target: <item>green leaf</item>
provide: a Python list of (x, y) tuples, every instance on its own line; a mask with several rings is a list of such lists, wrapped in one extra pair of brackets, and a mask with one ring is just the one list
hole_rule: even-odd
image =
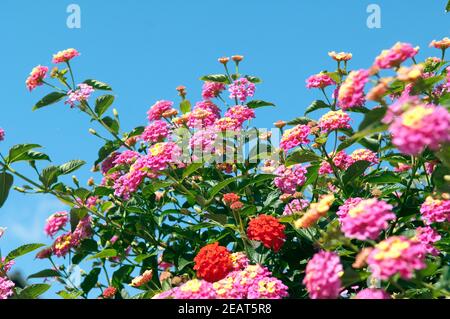
[(320, 157), (312, 151), (308, 150), (304, 149), (306, 150), (299, 150), (292, 153), (287, 157), (285, 165), (290, 166), (295, 164), (308, 162), (320, 160)]
[(183, 100), (180, 104), (180, 109), (183, 115), (184, 114), (185, 114), (191, 111), (191, 104), (189, 100)]
[(95, 162), (95, 165), (97, 165), (103, 161), (105, 159), (113, 152), (120, 148), (121, 144), (119, 141), (107, 141), (104, 146), (99, 149), (98, 154), (98, 158)]
[(5, 262), (7, 262), (15, 259), (19, 257), (29, 253), (41, 247), (45, 246), (44, 244), (36, 243), (34, 244), (27, 244), (19, 247), (10, 252), (6, 257)]
[(60, 272), (53, 269), (46, 269), (41, 271), (40, 271), (33, 274), (27, 277), (27, 279), (37, 278), (56, 277), (60, 277)]
[(224, 83), (229, 84), (229, 80), (227, 76), (223, 74), (213, 74), (211, 75), (206, 75), (201, 77), (200, 80), (204, 81), (215, 82)]
[(90, 79), (86, 80), (85, 79), (84, 83), (89, 85), (93, 87), (94, 89), (99, 90), (110, 91), (113, 89), (107, 84), (96, 80)]
[(103, 96), (99, 96), (96, 100), (95, 107), (95, 111), (100, 118), (108, 109), (113, 103), (115, 98), (113, 95), (101, 95)]
[(450, 10), (450, 0), (447, 2), (446, 9), (445, 8), (446, 12), (449, 12)]
[(45, 168), (44, 168), (41, 173), (41, 177), (39, 178), (46, 188), (57, 182), (57, 179), (60, 174), (60, 170), (58, 166), (49, 166)]
[(35, 148), (39, 148), (42, 147), (38, 144), (18, 144), (10, 148), (8, 157), (5, 160), (7, 164), (13, 163), (19, 160), (29, 151)]
[(182, 178), (184, 179), (192, 174), (200, 168), (204, 166), (204, 164), (202, 163), (192, 163), (183, 171)]
[(40, 152), (33, 151), (29, 151), (22, 154), (22, 155), (17, 158), (16, 158), (15, 162), (22, 161), (31, 161), (44, 160), (51, 161), (48, 155), (44, 153)]
[(254, 76), (246, 75), (243, 77), (245, 78), (250, 82), (256, 84), (262, 83), (262, 80), (259, 78)]
[(82, 295), (82, 293), (81, 291), (77, 292), (72, 292), (70, 293), (64, 290), (62, 291), (60, 291), (56, 293), (64, 299), (76, 299)]
[(90, 260), (100, 258), (106, 258), (113, 257), (117, 256), (117, 251), (114, 249), (113, 249), (107, 248), (109, 249), (104, 249), (104, 250), (94, 255), (89, 257), (87, 260)]
[(112, 286), (117, 287), (123, 286), (122, 285), (122, 283), (126, 282), (130, 282), (131, 280), (130, 276), (134, 269), (134, 266), (130, 265), (124, 265), (113, 273), (112, 280)]
[(384, 107), (379, 107), (381, 108), (376, 108), (372, 110), (365, 114), (365, 116), (363, 120), (359, 126), (359, 131), (361, 131), (369, 127), (372, 127), (380, 123), (382, 119), (385, 115), (387, 109)]
[(0, 207), (2, 207), (5, 202), (8, 198), (9, 192), (13, 183), (13, 176), (10, 174), (6, 172), (2, 172), (1, 174), (0, 172)]
[(450, 168), (450, 144), (445, 144), (447, 145), (443, 145), (439, 150), (435, 152), (435, 154), (440, 160), (443, 164), (449, 168)]
[(57, 102), (61, 100), (62, 98), (66, 96), (66, 93), (58, 92), (52, 92), (44, 97), (39, 101), (36, 103), (32, 109), (33, 111)]
[(308, 123), (313, 121), (313, 120), (307, 117), (298, 117), (286, 123), (289, 125), (297, 125), (301, 124), (303, 125), (308, 124)]
[(93, 288), (94, 288), (98, 281), (98, 278), (101, 271), (101, 268), (95, 267), (97, 268), (93, 268), (85, 278), (83, 282), (80, 284), (80, 288), (87, 294)]
[(330, 105), (326, 104), (324, 101), (320, 100), (314, 100), (311, 105), (307, 107), (306, 112), (305, 110), (305, 115), (316, 110), (326, 108), (331, 108)]
[(70, 210), (70, 221), (71, 229), (72, 233), (76, 228), (81, 219), (83, 219), (88, 213), (87, 209), (86, 208), (82, 208), (74, 207)]
[(362, 175), (365, 171), (371, 164), (370, 162), (362, 160), (363, 161), (357, 161), (350, 166), (346, 171), (342, 178), (345, 185), (349, 182)]
[(230, 184), (234, 182), (239, 178), (237, 177), (231, 177), (233, 178), (229, 178), (220, 182), (212, 188), (209, 192), (209, 196), (211, 199), (219, 192)]
[(401, 177), (394, 173), (389, 171), (385, 171), (378, 175), (375, 175), (369, 176), (364, 180), (367, 182), (374, 184), (390, 184), (401, 183), (402, 180)]
[(85, 161), (81, 160), (72, 160), (68, 162), (59, 166), (59, 169), (60, 175), (66, 175), (73, 172), (78, 169), (86, 163)]
[(273, 103), (261, 100), (252, 100), (254, 101), (250, 101), (247, 103), (247, 107), (254, 109), (266, 106), (276, 106)]
[(120, 127), (119, 123), (118, 121), (114, 119), (109, 116), (107, 116), (102, 119), (102, 120), (106, 125), (107, 126), (116, 134), (118, 134)]
[(33, 284), (31, 285), (26, 287), (22, 290), (21, 291), (18, 297), (20, 299), (35, 299), (37, 298), (46, 292), (51, 286), (47, 284)]
[(441, 192), (446, 192), (446, 193), (450, 192), (450, 168), (445, 166), (441, 164), (438, 164), (433, 172), (432, 177), (433, 182), (437, 189)]

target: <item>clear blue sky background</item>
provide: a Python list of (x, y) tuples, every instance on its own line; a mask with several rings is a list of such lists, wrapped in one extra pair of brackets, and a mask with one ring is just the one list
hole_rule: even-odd
[[(39, 89), (30, 94), (25, 88), (24, 81), (31, 69), (38, 64), (49, 65), (53, 53), (69, 47), (75, 47), (83, 54), (72, 62), (79, 82), (87, 78), (93, 78), (107, 82), (113, 87), (116, 95), (115, 107), (119, 110), (123, 129), (127, 130), (146, 123), (145, 114), (149, 106), (159, 99), (176, 99), (175, 86), (182, 84), (187, 86), (191, 101), (199, 100), (201, 83), (198, 79), (200, 75), (222, 72), (221, 67), (216, 61), (219, 56), (242, 54), (245, 58), (241, 72), (260, 76), (265, 82), (258, 86), (256, 98), (276, 102), (277, 109), (267, 108), (258, 111), (257, 125), (270, 128), (274, 121), (280, 119), (288, 120), (301, 115), (312, 100), (320, 97), (319, 93), (306, 90), (305, 79), (311, 74), (336, 67), (326, 53), (331, 50), (352, 52), (354, 57), (350, 64), (351, 69), (368, 67), (381, 50), (390, 47), (397, 41), (409, 42), (422, 48), (420, 56), (439, 55), (437, 51), (427, 47), (431, 40), (449, 36), (450, 16), (444, 13), (445, 0), (342, 0), (338, 1), (320, 0), (309, 1), (289, 0), (231, 0), (227, 1), (205, 0), (186, 1), (102, 0), (52, 0), (27, 1), (23, 0), (0, 0), (0, 64), (2, 72), (0, 126), (6, 130), (6, 141), (0, 144), (0, 151), (4, 154), (11, 145), (31, 142), (41, 144), (56, 164), (78, 158), (86, 160), (89, 164), (77, 173), (83, 184), (91, 175), (89, 169), (102, 142), (87, 133), (90, 126), (84, 115), (60, 103), (37, 112), (31, 112), (31, 106), (47, 92), (46, 88)], [(0, 226), (8, 227), (7, 233), (0, 241), (2, 254), (21, 244), (32, 242), (50, 243), (42, 231), (46, 217), (64, 206), (50, 197), (36, 195), (30, 196), (12, 192), (5, 206), (0, 209)], [(367, 6), (373, 2), (381, 7), (381, 29), (370, 29), (366, 26)], [(68, 29), (66, 8), (73, 2), (81, 7), (81, 29)], [(19, 259), (17, 267), (28, 274), (47, 267), (46, 262), (32, 262), (32, 256)]]

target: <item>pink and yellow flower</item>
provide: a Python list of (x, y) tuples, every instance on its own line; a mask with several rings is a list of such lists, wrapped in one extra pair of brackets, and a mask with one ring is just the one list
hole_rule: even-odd
[(172, 109), (173, 103), (174, 102), (163, 100), (159, 100), (149, 109), (147, 113), (149, 122), (150, 121), (159, 120), (164, 117), (163, 116), (164, 113)]
[(334, 51), (330, 51), (332, 52), (328, 52), (328, 55), (333, 59), (336, 61), (340, 62), (343, 61), (349, 61), (352, 57), (352, 53), (340, 52), (338, 53)]
[(357, 71), (351, 71), (350, 73), (341, 86), (338, 93), (338, 106), (344, 110), (354, 107), (358, 107), (363, 106), (365, 102), (364, 91), (365, 84), (369, 81), (369, 71), (362, 69)]
[(419, 52), (419, 47), (414, 48), (411, 44), (398, 42), (389, 50), (383, 50), (379, 56), (375, 60), (375, 66), (381, 69), (387, 69), (400, 66), (399, 65), (403, 62), (409, 58), (413, 57)]
[(285, 152), (299, 145), (309, 143), (308, 135), (311, 133), (311, 128), (307, 125), (300, 124), (284, 132), (280, 142), (280, 146)]
[(444, 39), (438, 40), (433, 40), (430, 44), (429, 46), (432, 47), (439, 49), (444, 50), (450, 47), (450, 38), (446, 37), (442, 38)]
[(328, 86), (333, 85), (337, 84), (336, 83), (330, 76), (324, 73), (320, 73), (310, 76), (306, 81), (306, 87), (309, 89), (314, 88), (318, 88), (323, 89)]
[(370, 239), (375, 240), (380, 235), (381, 231), (386, 230), (389, 226), (388, 222), (395, 219), (396, 217), (392, 210), (393, 207), (385, 202), (374, 198), (370, 199), (350, 198), (340, 207), (337, 213), (341, 225), (341, 229), (346, 237), (351, 238), (355, 238), (361, 240), (365, 240)]
[(425, 201), (420, 207), (420, 211), (422, 215), (422, 219), (424, 220), (425, 224), (429, 225), (433, 223), (441, 223), (446, 221), (450, 221), (450, 200), (446, 199), (436, 199), (431, 196), (428, 196)]
[(255, 118), (255, 113), (253, 109), (249, 108), (246, 106), (241, 105), (237, 105), (232, 107), (226, 112), (224, 116), (227, 117), (237, 120), (237, 122), (241, 125), (246, 121)]
[(155, 120), (155, 121), (149, 124), (141, 135), (141, 139), (148, 143), (154, 143), (159, 142), (163, 140), (167, 137), (168, 137), (170, 132), (169, 129), (168, 125), (165, 121), (159, 120)]
[(305, 183), (307, 170), (300, 164), (297, 164), (290, 167), (286, 167), (283, 165), (279, 166), (274, 172), (277, 176), (274, 180), (276, 187), (280, 189), (283, 193), (294, 194), (296, 191), (297, 187), (302, 185)]
[(335, 130), (345, 128), (349, 128), (351, 127), (349, 123), (351, 119), (349, 115), (343, 111), (341, 110), (337, 110), (339, 111), (331, 111), (323, 115), (319, 120), (318, 125), (321, 130), (325, 132), (329, 132)]
[(27, 88), (31, 91), (37, 87), (37, 86), (41, 86), (43, 83), (43, 81), (46, 76), (48, 71), (48, 67), (39, 65), (32, 69), (32, 70), (29, 76), (26, 80), (26, 84)]
[(420, 243), (402, 236), (394, 236), (386, 239), (377, 244), (368, 256), (367, 261), (370, 270), (375, 278), (383, 280), (387, 280), (391, 277), (397, 274), (404, 279), (410, 279), (414, 276), (414, 271), (422, 269), (426, 267), (425, 260), (426, 251), (423, 245)]
[(74, 58), (75, 57), (79, 56), (80, 54), (76, 49), (70, 48), (59, 52), (53, 55), (52, 63), (58, 63), (67, 62)]

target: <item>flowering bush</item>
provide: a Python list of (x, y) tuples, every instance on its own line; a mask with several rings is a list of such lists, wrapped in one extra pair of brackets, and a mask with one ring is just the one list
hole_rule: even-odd
[[(69, 112), (79, 111), (100, 125), (110, 137), (91, 129), (91, 133), (104, 141), (92, 169), (98, 174), (83, 187), (74, 175), (72, 184), (62, 183), (61, 178), (84, 166), (85, 161), (73, 160), (61, 165), (41, 166), (50, 156), (36, 150), (41, 146), (34, 144), (15, 145), (1, 156), (0, 205), (4, 203), (15, 179), (27, 183), (14, 189), (24, 193), (44, 193), (54, 195), (68, 206), (66, 211), (50, 212), (44, 231), (53, 241), (53, 245), (27, 244), (0, 258), (0, 298), (36, 298), (49, 288), (48, 281), (18, 289), (8, 276), (15, 259), (39, 248), (35, 258), (49, 260), (49, 268), (33, 274), (29, 278), (53, 278), (62, 298), (177, 298), (188, 299), (211, 298), (324, 298), (393, 299), (450, 296), (449, 238), (450, 202), (450, 70), (444, 54), (450, 42), (446, 39), (430, 43), (442, 52), (441, 58), (429, 57), (418, 64), (419, 48), (400, 42), (381, 53), (367, 69), (351, 70), (352, 53), (330, 51), (329, 56), (338, 63), (336, 71), (314, 74), (306, 80), (306, 87), (317, 91), (325, 97), (310, 104), (304, 115), (289, 121), (277, 121), (271, 131), (251, 126), (259, 107), (275, 106), (269, 102), (255, 99), (260, 78), (239, 73), (243, 57), (219, 58), (224, 73), (202, 76), (202, 101), (192, 104), (184, 86), (177, 87), (179, 101), (157, 100), (147, 111), (147, 123), (128, 132), (121, 132), (118, 111), (110, 109), (116, 99), (107, 83), (90, 79), (77, 83), (72, 65), (81, 61), (79, 51), (72, 49), (57, 52), (52, 61), (59, 67), (36, 66), (26, 81), (29, 91), (50, 87), (52, 91), (35, 104), (34, 111), (63, 100)], [(12, 168), (16, 162), (27, 162), (38, 175), (34, 178), (26, 176)], [(72, 281), (75, 265), (85, 268), (79, 284)], [(315, 122), (308, 114), (324, 111)], [(4, 131), (0, 130), (0, 141), (6, 137)], [(228, 68), (234, 62), (235, 73)]]

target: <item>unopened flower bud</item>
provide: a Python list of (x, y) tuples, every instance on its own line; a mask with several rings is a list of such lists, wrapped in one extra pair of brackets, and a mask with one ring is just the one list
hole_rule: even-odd
[(113, 113), (114, 117), (118, 118), (117, 117), (119, 116), (118, 112), (116, 108), (113, 108)]
[(275, 121), (274, 126), (280, 129), (284, 127), (284, 125), (285, 127), (287, 123), (284, 121), (280, 120), (276, 122)]
[(283, 202), (287, 202), (291, 199), (292, 195), (287, 193), (284, 193), (286, 194), (282, 194), (280, 197), (280, 200)]
[(218, 59), (219, 62), (225, 65), (226, 64), (228, 63), (229, 59), (228, 57), (222, 57)]
[(238, 63), (242, 61), (244, 57), (241, 55), (233, 55), (232, 58), (232, 60)]
[(95, 183), (93, 178), (91, 177), (90, 177), (87, 182), (88, 187), (89, 186), (93, 186)]
[(47, 247), (38, 252), (35, 257), (38, 259), (44, 259), (48, 258), (52, 255), (52, 251), (51, 247)]
[(73, 181), (76, 186), (79, 187), (79, 182), (78, 178), (74, 175), (73, 174), (72, 179)]
[(90, 128), (89, 130), (89, 134), (90, 133), (93, 135), (97, 135), (97, 133), (94, 129)]
[(371, 189), (371, 194), (375, 197), (380, 197), (382, 194), (381, 190), (377, 189), (373, 189), (372, 191)]

